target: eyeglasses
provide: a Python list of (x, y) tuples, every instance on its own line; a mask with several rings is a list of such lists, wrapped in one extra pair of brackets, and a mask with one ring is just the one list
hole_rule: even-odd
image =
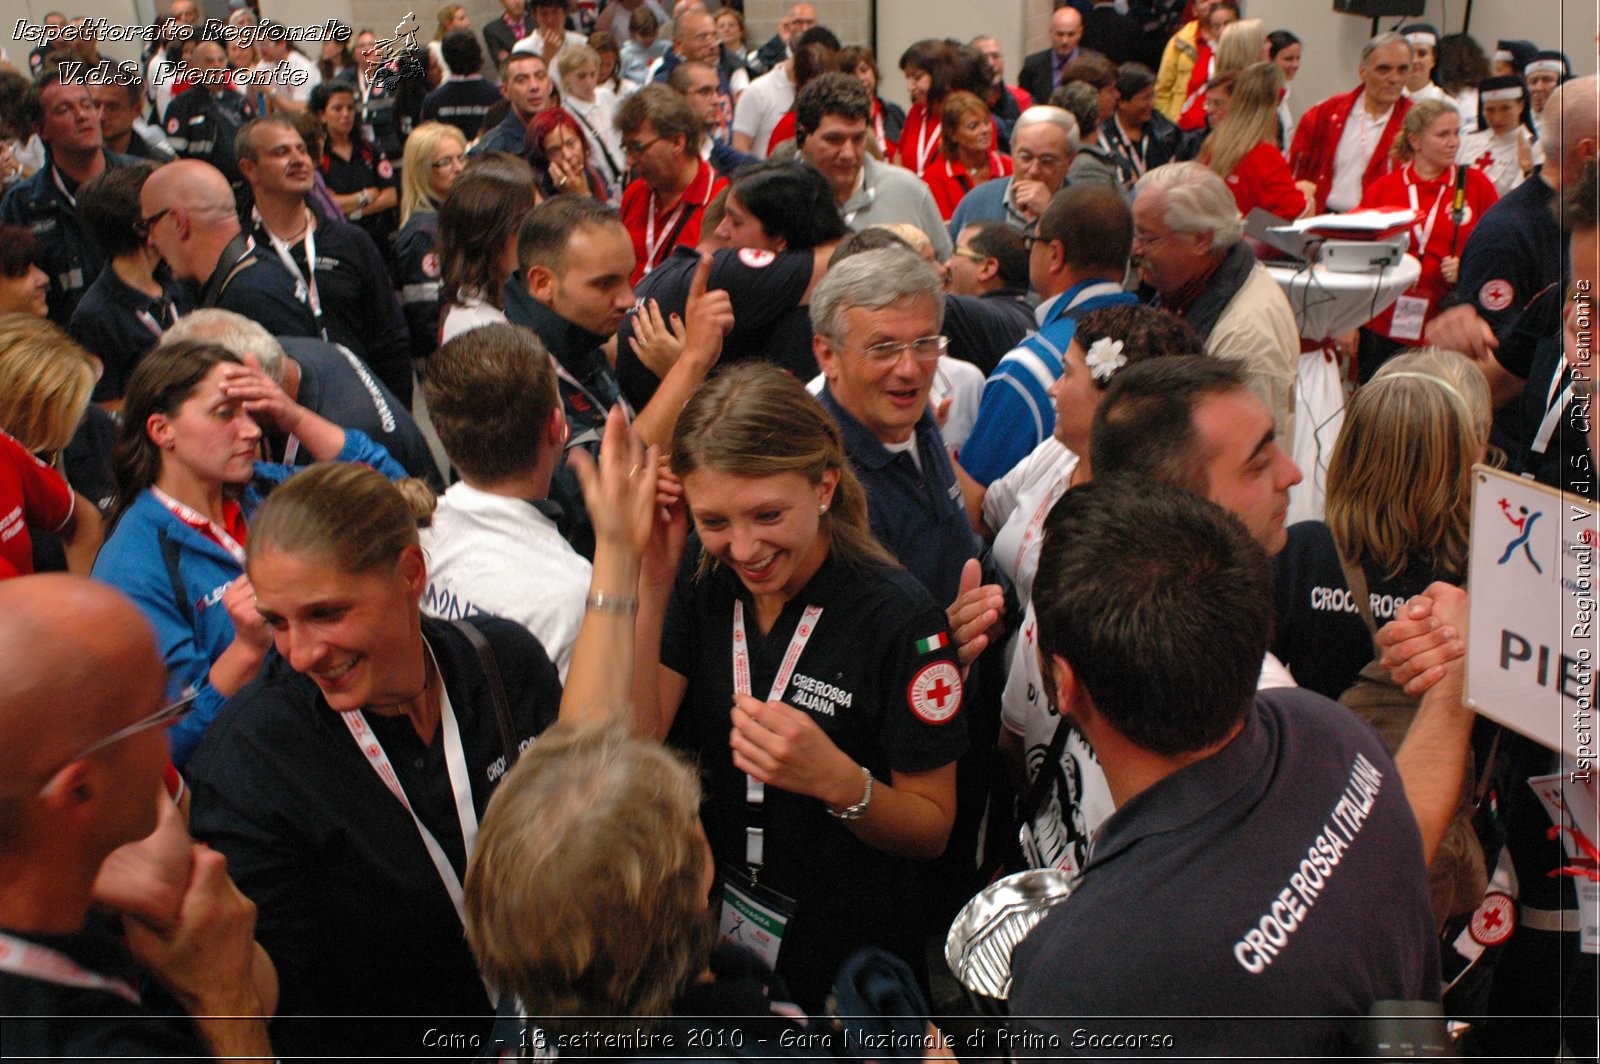
[(936, 362), (941, 355), (948, 349), (948, 340), (944, 335), (922, 337), (910, 342), (887, 341), (872, 345), (859, 352), (868, 362), (878, 366), (882, 366), (897, 362), (908, 348), (919, 362), (928, 363)]
[(652, 146), (664, 138), (659, 136), (647, 141), (627, 141), (622, 144), (623, 154), (635, 156), (641, 155)]
[(429, 166), (435, 171), (440, 171), (448, 169), (459, 169), (464, 168), (467, 162), (466, 155), (456, 155), (432, 161)]
[(1057, 167), (1062, 161), (1062, 157), (1052, 154), (1036, 155), (1024, 149), (1013, 153), (1014, 162), (1019, 167), (1026, 167), (1035, 163), (1047, 169)]
[(46, 775), (45, 789), (62, 769), (93, 754), (147, 730), (165, 727), (185, 717), (192, 709), (198, 694), (191, 686), (182, 697), (147, 716), (83, 747)]
[(1173, 236), (1176, 231), (1168, 231), (1170, 232), (1157, 236), (1152, 236), (1145, 234), (1136, 232), (1132, 239), (1132, 246), (1135, 248), (1152, 246)]
[(147, 239), (151, 231), (159, 222), (165, 216), (174, 208), (169, 206), (146, 218), (141, 218), (134, 223), (133, 228), (135, 233), (142, 239)]
[[(988, 256), (979, 253), (967, 248), (956, 246), (952, 250), (952, 256), (956, 256), (968, 259), (975, 262), (987, 262)], [(1028, 245), (1029, 238), (1024, 236), (1024, 245)]]

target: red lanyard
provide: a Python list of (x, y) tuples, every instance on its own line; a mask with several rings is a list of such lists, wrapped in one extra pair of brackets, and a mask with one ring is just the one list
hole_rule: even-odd
[[(173, 498), (158, 488), (152, 487), (151, 492), (170, 512), (186, 525), (196, 530), (229, 553), (242, 568), (246, 562), (246, 553), (242, 543), (247, 529), (236, 503), (224, 501), (224, 517), (232, 529), (219, 525), (197, 511)], [(235, 522), (234, 517), (242, 518)]]
[[(824, 608), (813, 604), (805, 609), (782, 659), (768, 694), (767, 701), (777, 701), (782, 698), (799, 659), (814, 632)], [(735, 600), (732, 633), (734, 688), (735, 694), (752, 695), (751, 671), (742, 600)], [(746, 829), (746, 863), (753, 869), (759, 869), (764, 863), (764, 829), (751, 826)], [(746, 781), (746, 806), (761, 806), (764, 802), (764, 783), (747, 774)]]

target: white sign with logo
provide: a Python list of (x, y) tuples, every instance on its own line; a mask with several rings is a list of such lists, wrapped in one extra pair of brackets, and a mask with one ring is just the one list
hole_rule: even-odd
[(1595, 503), (1480, 465), (1474, 471), (1470, 566), (1470, 625), (1466, 669), (1466, 702), (1478, 712), (1560, 753), (1579, 775), (1593, 772), (1595, 755), (1594, 674), (1597, 656), (1595, 574), (1596, 549), (1600, 542)]

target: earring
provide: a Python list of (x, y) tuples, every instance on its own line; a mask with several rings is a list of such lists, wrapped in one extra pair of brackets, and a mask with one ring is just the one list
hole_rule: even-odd
[(819, 515), (825, 515), (828, 510), (828, 506), (825, 502), (819, 506)]

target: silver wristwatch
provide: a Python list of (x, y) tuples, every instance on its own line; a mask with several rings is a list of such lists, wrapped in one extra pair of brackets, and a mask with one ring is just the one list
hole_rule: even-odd
[(829, 806), (824, 806), (830, 815), (840, 820), (849, 821), (860, 819), (868, 809), (873, 793), (874, 777), (866, 766), (860, 766), (865, 785), (864, 794), (858, 802), (843, 809), (837, 811)]

